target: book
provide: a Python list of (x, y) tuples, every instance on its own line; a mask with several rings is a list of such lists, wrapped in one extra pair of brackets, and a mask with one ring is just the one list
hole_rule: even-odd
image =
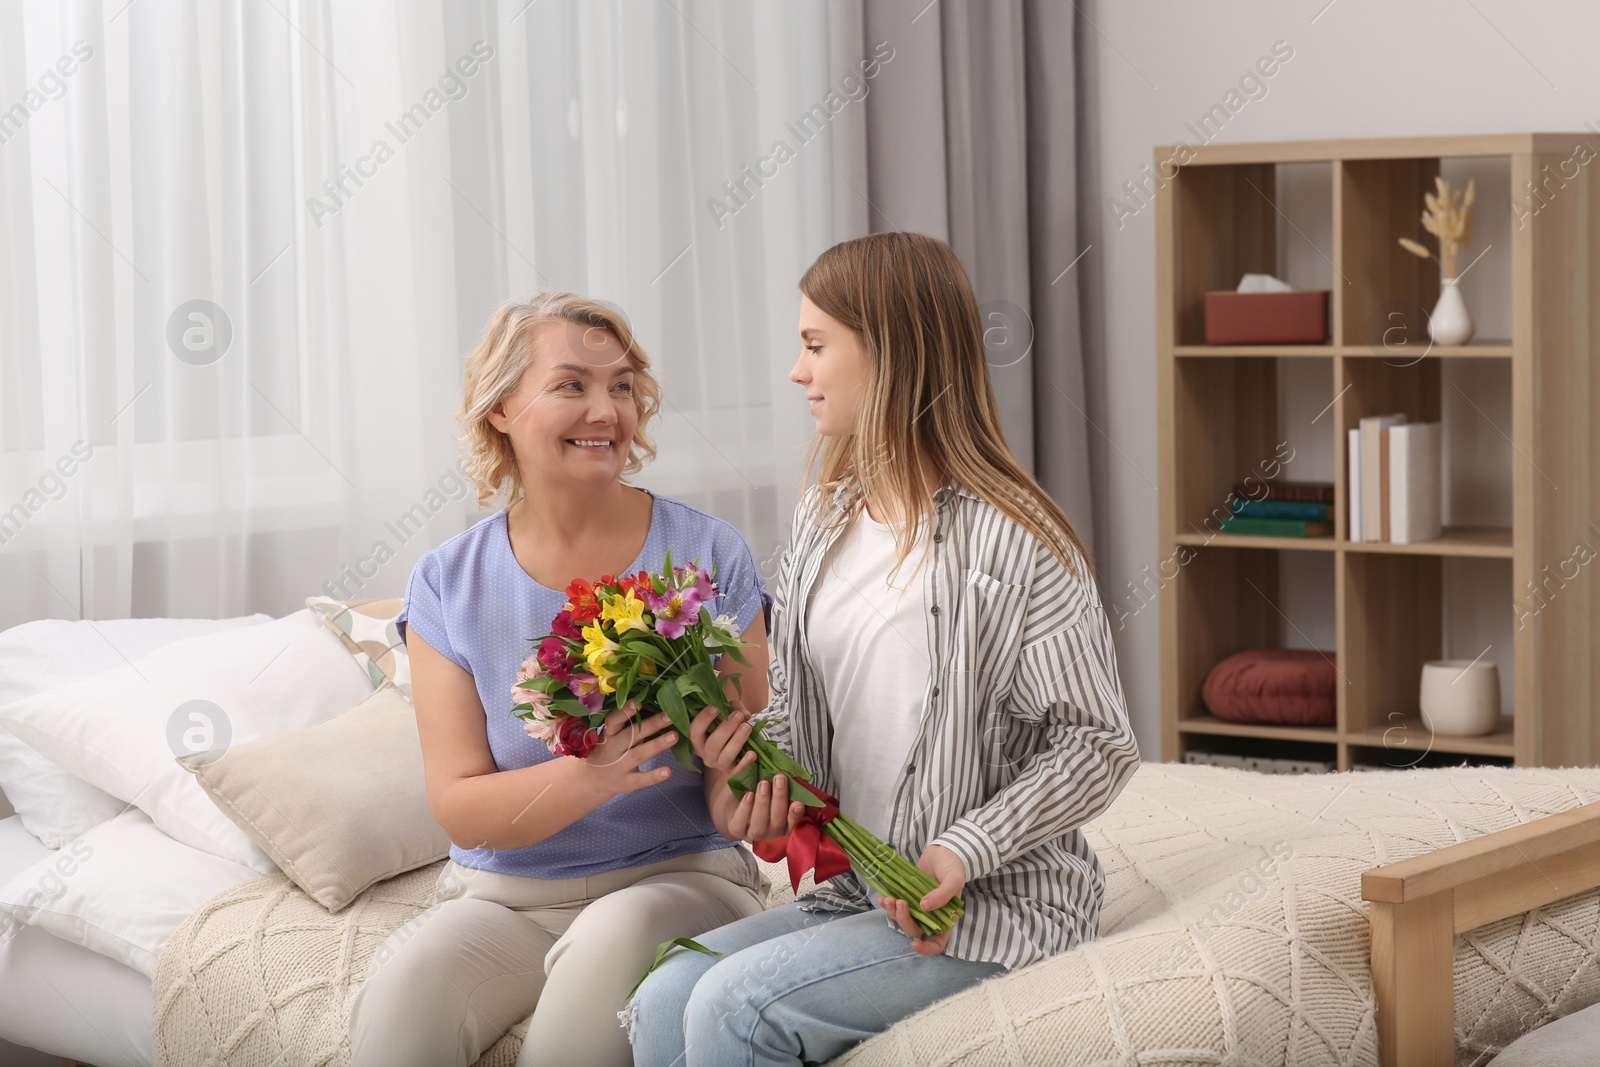
[(1351, 428), (1348, 432), (1348, 463), (1347, 492), (1348, 524), (1347, 538), (1352, 541), (1364, 541), (1362, 506), (1363, 495), (1362, 486), (1361, 434), (1359, 428)]
[(1389, 539), (1396, 543), (1411, 543), (1433, 539), (1442, 534), (1441, 515), (1441, 460), (1442, 428), (1440, 423), (1422, 423), (1393, 427), (1386, 432), (1389, 439)]
[(1382, 463), (1381, 446), (1383, 429), (1404, 423), (1407, 418), (1402, 412), (1388, 415), (1363, 417), (1359, 422), (1361, 437), (1363, 541), (1382, 541)]
[(1295, 519), (1307, 521), (1326, 521), (1330, 518), (1331, 504), (1320, 502), (1235, 499), (1233, 503), (1233, 513), (1242, 517), (1276, 519)]
[(1250, 518), (1235, 515), (1222, 520), (1219, 529), (1221, 533), (1293, 537), (1307, 537), (1330, 536), (1334, 530), (1331, 522), (1284, 519)]
[(1379, 540), (1388, 543), (1391, 539), (1390, 523), (1392, 511), (1390, 497), (1391, 443), (1390, 428), (1380, 430), (1379, 493), (1380, 508), (1379, 529)]
[(1330, 482), (1287, 482), (1255, 481), (1251, 483), (1241, 482), (1233, 484), (1234, 497), (1248, 500), (1271, 500), (1333, 503), (1334, 499), (1334, 484)]

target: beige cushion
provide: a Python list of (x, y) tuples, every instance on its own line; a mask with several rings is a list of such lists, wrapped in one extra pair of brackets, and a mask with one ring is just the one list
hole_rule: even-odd
[(254, 840), (299, 887), (325, 907), (337, 912), (373, 883), (441, 859), (449, 852), (450, 840), (432, 816), (426, 797), (420, 744), (413, 707), (395, 688), (386, 685), (349, 711), (304, 730), (274, 735), (231, 747), (220, 756), (210, 751), (179, 758), (220, 809)]

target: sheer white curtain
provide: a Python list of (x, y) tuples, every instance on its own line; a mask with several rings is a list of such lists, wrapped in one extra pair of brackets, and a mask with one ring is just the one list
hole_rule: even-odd
[[(637, 481), (733, 521), (766, 559), (786, 526), (809, 422), (790, 384), (798, 274), (829, 241), (828, 139), (796, 145), (784, 125), (827, 94), (826, 31), (820, 6), (641, 0), (381, 3), (319, 0), (183, 4), (108, 2), (0, 4), (0, 627), (42, 617), (206, 616), (291, 611), (309, 594), (400, 595), (414, 559), (479, 516), (456, 473), (460, 365), (496, 304), (542, 287), (574, 288), (622, 306), (655, 359), (667, 398), (658, 459)], [(780, 138), (798, 150), (747, 177)]]

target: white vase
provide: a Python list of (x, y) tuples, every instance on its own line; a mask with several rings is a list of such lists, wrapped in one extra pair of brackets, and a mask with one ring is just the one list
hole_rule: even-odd
[(1419, 701), (1422, 718), (1426, 727), (1436, 735), (1472, 736), (1492, 733), (1500, 723), (1500, 692), (1497, 666), (1492, 662), (1480, 659), (1476, 661), (1458, 660), (1438, 660), (1425, 663), (1422, 670)]
[(1458, 278), (1442, 278), (1439, 299), (1429, 319), (1429, 335), (1435, 344), (1449, 346), (1466, 344), (1474, 334), (1474, 324), (1461, 293)]

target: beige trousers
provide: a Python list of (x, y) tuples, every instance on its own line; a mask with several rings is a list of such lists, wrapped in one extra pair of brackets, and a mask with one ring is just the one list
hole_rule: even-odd
[(633, 1062), (631, 1048), (617, 1014), (660, 943), (681, 936), (692, 937), (763, 910), (765, 888), (754, 856), (738, 845), (580, 878), (545, 880), (479, 870), (448, 861), (440, 875), (436, 903), (395, 931), (379, 949), (351, 1007), (351, 1067), (469, 1067), (510, 1028), (532, 1015), (517, 1067), (606, 1065), (625, 1067)]

